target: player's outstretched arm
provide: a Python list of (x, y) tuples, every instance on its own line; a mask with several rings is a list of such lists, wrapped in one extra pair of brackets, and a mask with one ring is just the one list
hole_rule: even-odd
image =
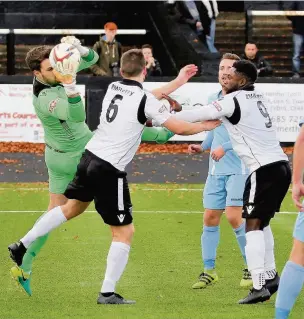
[(157, 99), (161, 99), (163, 96), (163, 94), (168, 95), (183, 85), (188, 82), (188, 80), (196, 74), (198, 69), (194, 64), (189, 64), (191, 65), (187, 65), (181, 69), (178, 75), (174, 80), (163, 86), (159, 88), (152, 90), (151, 92)]
[(82, 56), (81, 62), (77, 71), (78, 72), (79, 72), (84, 69), (86, 69), (97, 63), (96, 62), (98, 61), (99, 57), (97, 53), (92, 49), (89, 49), (89, 52), (87, 56), (83, 57)]
[(304, 196), (303, 174), (304, 166), (304, 151), (303, 153), (304, 147), (304, 125), (302, 125), (301, 129), (294, 146), (293, 163), (293, 176), (292, 180), (293, 182), (292, 193), (292, 197), (295, 204), (302, 212), (303, 210), (303, 206), (301, 202), (301, 197)]
[[(76, 84), (76, 75), (79, 65), (79, 61), (71, 59), (64, 59), (63, 61), (51, 62), (53, 68), (53, 72), (58, 82), (62, 84), (64, 87), (58, 86), (41, 91), (38, 97), (38, 104), (42, 112), (62, 120), (69, 120), (75, 122), (83, 122), (85, 119), (85, 112), (83, 103)], [(63, 97), (62, 90), (63, 90), (67, 97)]]
[(61, 39), (61, 42), (64, 43), (70, 44), (76, 48), (79, 52), (81, 56), (81, 61), (77, 71), (78, 72), (84, 69), (88, 68), (93, 65), (97, 62), (99, 57), (97, 53), (93, 50), (86, 47), (82, 46), (80, 40), (74, 36), (66, 36)]
[[(215, 121), (207, 121), (203, 123), (189, 123), (190, 121), (186, 122), (175, 118), (177, 114), (181, 114), (182, 112), (172, 115), (168, 110), (166, 106), (160, 102), (151, 94), (147, 92), (147, 98), (145, 108), (145, 114), (146, 118), (153, 121), (159, 125), (164, 127), (176, 134), (183, 135), (190, 135), (198, 133), (204, 131), (208, 131), (213, 129), (221, 124), (221, 122), (217, 120)], [(199, 121), (192, 121), (194, 122), (200, 122)]]
[(178, 113), (173, 115), (177, 119), (183, 120), (189, 122), (198, 122), (202, 121), (219, 119), (223, 117), (231, 117), (235, 109), (235, 105), (233, 99), (224, 99), (220, 101), (211, 102), (213, 103), (206, 105), (189, 110), (182, 111)]
[(203, 131), (208, 131), (213, 129), (220, 125), (222, 123), (218, 120), (201, 122), (193, 123), (185, 122), (187, 121), (178, 120), (172, 116), (167, 120), (162, 124), (162, 125), (171, 131), (176, 134), (183, 135), (191, 135), (199, 133)]

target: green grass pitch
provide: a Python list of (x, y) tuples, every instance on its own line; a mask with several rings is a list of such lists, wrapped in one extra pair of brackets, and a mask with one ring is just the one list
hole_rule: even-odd
[[(40, 184), (1, 184), (0, 193), (1, 198), (0, 217), (1, 222), (0, 243), (1, 262), (0, 267), (0, 319), (140, 319), (265, 319), (274, 318), (274, 298), (264, 304), (241, 306), (237, 304), (238, 300), (246, 295), (247, 291), (239, 287), (243, 266), (234, 233), (223, 216), (221, 227), (221, 239), (218, 251), (217, 270), (220, 280), (216, 285), (204, 290), (192, 290), (191, 287), (202, 270), (200, 239), (202, 226), (201, 185), (132, 185), (131, 189), (133, 201), (136, 232), (127, 268), (117, 287), (117, 292), (128, 298), (137, 300), (137, 304), (133, 306), (97, 306), (96, 300), (105, 269), (107, 253), (110, 243), (110, 232), (92, 206), (81, 216), (55, 230), (34, 264), (32, 285), (33, 296), (29, 298), (16, 287), (10, 278), (9, 269), (13, 264), (8, 256), (7, 245), (21, 237), (32, 225), (49, 203), (47, 189), (39, 189)], [(295, 210), (289, 192), (282, 207), (282, 211), (295, 214), (278, 214), (272, 224), (276, 244), (277, 269), (281, 272), (290, 252), (293, 226), (296, 218)], [(291, 319), (303, 319), (304, 293), (298, 300), (292, 314)]]

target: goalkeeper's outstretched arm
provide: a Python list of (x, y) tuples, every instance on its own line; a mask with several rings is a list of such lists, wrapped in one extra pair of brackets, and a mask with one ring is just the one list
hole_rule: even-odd
[(163, 144), (167, 142), (173, 135), (174, 137), (174, 133), (165, 128), (157, 127), (145, 127), (141, 139), (142, 142), (155, 142), (159, 144)]
[(69, 44), (75, 47), (79, 52), (81, 56), (81, 61), (77, 71), (78, 72), (82, 70), (90, 67), (95, 64), (98, 60), (99, 57), (97, 53), (93, 50), (86, 47), (82, 46), (80, 40), (78, 39), (74, 36), (66, 36), (61, 39), (61, 42)]
[(81, 57), (81, 62), (77, 71), (78, 72), (84, 69), (86, 69), (90, 67), (96, 63), (98, 61), (99, 57), (97, 53), (92, 49), (89, 49), (89, 51), (87, 55)]

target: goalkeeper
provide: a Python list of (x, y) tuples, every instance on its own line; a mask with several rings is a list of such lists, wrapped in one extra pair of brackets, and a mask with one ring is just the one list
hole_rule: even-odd
[[(67, 43), (80, 51), (81, 59), (80, 63), (68, 59), (57, 65), (48, 58), (53, 47), (43, 46), (35, 47), (27, 53), (26, 60), (27, 65), (33, 72), (34, 77), (33, 88), (33, 102), (36, 113), (43, 125), (45, 138), (45, 160), (49, 176), (49, 203), (47, 211), (57, 206), (64, 205), (67, 199), (63, 194), (69, 182), (73, 179), (80, 159), (85, 146), (93, 134), (85, 123), (85, 109), (76, 85), (76, 72), (80, 71), (93, 65), (98, 59), (97, 53), (91, 49), (82, 46), (79, 40), (73, 36), (68, 36), (61, 39), (61, 42)], [(11, 268), (11, 275), (20, 285), (28, 295), (32, 295), (30, 284), (31, 280), (33, 261), (47, 240), (48, 234), (37, 239), (28, 249), (23, 259), (22, 265)], [(164, 94), (169, 94), (185, 83), (196, 73), (197, 69), (194, 65), (188, 65), (181, 70), (177, 78), (161, 88), (151, 91), (159, 100)], [(145, 141), (155, 141), (159, 143), (165, 143), (173, 134), (166, 129), (152, 128), (146, 128)], [(72, 82), (70, 76), (66, 77), (63, 75), (72, 75)]]

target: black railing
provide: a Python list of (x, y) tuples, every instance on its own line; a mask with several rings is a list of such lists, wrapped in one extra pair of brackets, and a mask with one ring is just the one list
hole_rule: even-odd
[[(99, 35), (104, 33), (104, 29), (92, 30), (94, 29), (89, 30), (85, 29), (69, 29), (71, 30), (65, 29), (0, 29), (0, 34), (6, 34), (6, 40), (7, 62), (7, 75), (15, 75), (15, 41), (15, 36), (18, 35), (60, 35), (64, 36), (73, 34), (74, 35)], [(122, 35), (145, 35), (148, 31), (144, 29), (134, 29), (136, 30), (128, 29), (121, 29), (117, 31), (117, 34)]]
[[(70, 34), (77, 35), (98, 35), (102, 34), (105, 30), (99, 30), (75, 29), (71, 30), (61, 29), (0, 29), (0, 34), (6, 34), (7, 63), (7, 75), (15, 75), (15, 39), (16, 35), (62, 35), (62, 36)], [(253, 40), (253, 18), (256, 16), (287, 16), (304, 15), (304, 11), (255, 11), (249, 10), (244, 13), (245, 15), (245, 26), (244, 45), (249, 42)], [(118, 34), (125, 35), (145, 35), (147, 31), (143, 29), (135, 30), (122, 30), (118, 30)]]

